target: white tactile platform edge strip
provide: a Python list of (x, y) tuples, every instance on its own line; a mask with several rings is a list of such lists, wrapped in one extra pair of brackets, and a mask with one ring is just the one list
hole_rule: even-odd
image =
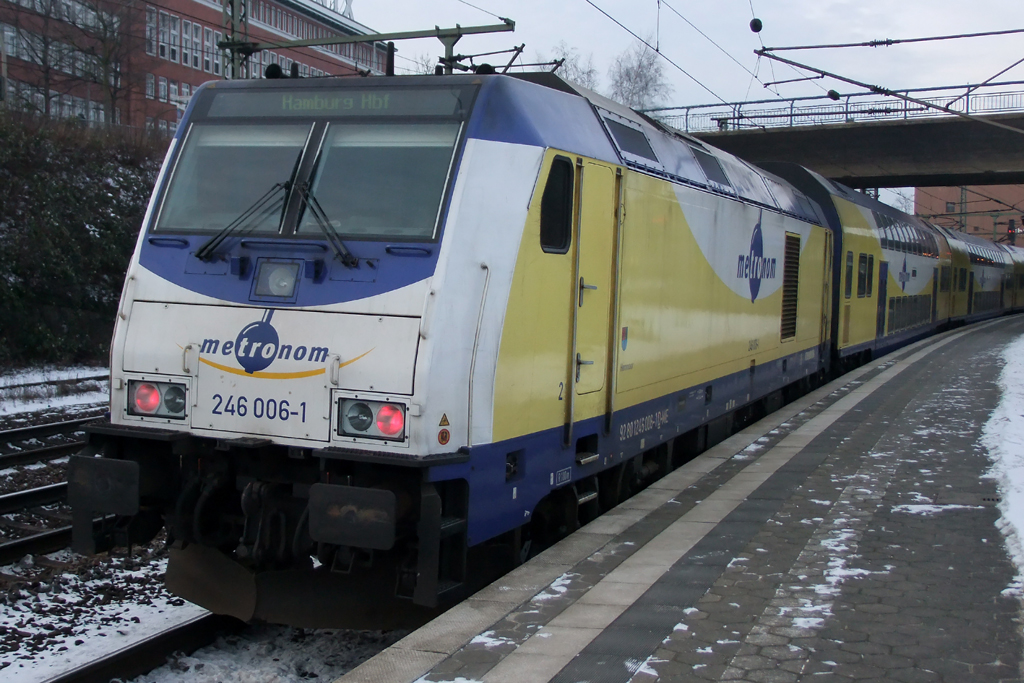
[[(736, 507), (820, 433), (879, 388), (931, 352), (967, 334), (999, 322), (993, 321), (920, 341), (894, 352), (910, 355), (854, 389), (786, 437), (623, 562), (544, 627), (517, 648), (483, 676), (485, 683), (548, 681)], [(413, 681), (548, 586), (574, 565), (596, 552), (624, 530), (772, 430), (835, 391), (855, 381), (885, 362), (885, 356), (846, 374), (790, 404), (723, 441), (456, 606), (341, 677), (336, 683), (391, 683)]]

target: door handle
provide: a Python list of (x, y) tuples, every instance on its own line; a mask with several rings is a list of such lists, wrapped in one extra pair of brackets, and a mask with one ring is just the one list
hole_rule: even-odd
[(579, 285), (578, 306), (582, 308), (583, 302), (583, 296), (584, 290), (596, 290), (599, 288), (595, 285), (589, 285), (585, 284), (584, 278), (581, 276), (579, 280)]
[(581, 354), (577, 353), (576, 356), (576, 382), (579, 382), (580, 378), (581, 367), (584, 365), (593, 365), (594, 361), (581, 360)]
[(188, 343), (183, 349), (183, 373), (191, 375), (192, 371), (191, 369), (192, 365), (190, 357), (191, 353), (195, 348), (194, 344)]
[(337, 386), (339, 385), (340, 368), (341, 364), (341, 359), (339, 355), (333, 355), (330, 357), (329, 374), (329, 380), (332, 385)]

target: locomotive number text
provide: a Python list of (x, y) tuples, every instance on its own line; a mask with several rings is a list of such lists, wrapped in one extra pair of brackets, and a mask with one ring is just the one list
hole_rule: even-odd
[(253, 398), (229, 395), (226, 399), (220, 394), (214, 394), (212, 398), (215, 403), (212, 413), (216, 415), (222, 415), (227, 414), (240, 417), (250, 416), (261, 419), (288, 421), (297, 417), (301, 423), (306, 421), (306, 402), (302, 402), (296, 406), (299, 410), (292, 410), (292, 404), (287, 400), (265, 399), (261, 397)]

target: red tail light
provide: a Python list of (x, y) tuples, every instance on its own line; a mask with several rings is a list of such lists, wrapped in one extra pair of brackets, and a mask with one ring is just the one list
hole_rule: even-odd
[(155, 413), (159, 409), (161, 402), (161, 397), (159, 389), (155, 385), (148, 383), (141, 383), (136, 388), (134, 400), (137, 410), (142, 413), (149, 414)]
[(378, 411), (376, 421), (377, 428), (383, 434), (387, 436), (395, 436), (401, 434), (404, 429), (404, 414), (401, 408), (390, 404), (384, 404)]

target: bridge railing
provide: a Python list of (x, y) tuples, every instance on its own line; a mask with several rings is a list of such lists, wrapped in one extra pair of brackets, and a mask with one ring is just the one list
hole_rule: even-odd
[[(646, 111), (672, 127), (690, 133), (757, 128), (773, 128), (951, 116), (951, 114), (894, 97), (868, 93), (841, 94), (838, 101), (822, 96), (686, 106), (651, 109)], [(968, 85), (899, 90), (894, 92), (931, 104), (946, 107), (961, 113), (988, 114), (1024, 111), (1024, 89), (1006, 89), (1024, 85), (1024, 81), (1006, 81), (981, 87)]]

